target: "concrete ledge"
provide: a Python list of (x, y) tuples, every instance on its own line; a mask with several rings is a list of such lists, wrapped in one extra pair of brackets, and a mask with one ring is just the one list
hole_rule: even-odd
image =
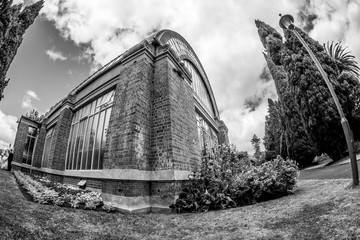
[(163, 200), (158, 196), (148, 196), (128, 197), (102, 193), (103, 202), (119, 209), (120, 212), (129, 213), (147, 213), (151, 212), (162, 213), (170, 213), (170, 206), (173, 200)]
[(47, 168), (40, 168), (34, 167), (27, 165), (21, 163), (13, 162), (13, 165), (37, 171), (56, 175), (69, 177), (88, 178), (100, 179), (123, 180), (127, 180), (150, 181), (158, 181), (181, 180), (189, 180), (188, 175), (189, 177), (190, 171), (178, 170), (158, 170), (154, 171), (131, 169), (114, 169), (92, 170), (66, 170), (64, 171)]

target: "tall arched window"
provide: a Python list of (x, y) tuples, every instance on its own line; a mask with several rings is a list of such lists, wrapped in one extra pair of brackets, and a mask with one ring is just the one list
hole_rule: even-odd
[(185, 60), (184, 63), (188, 70), (191, 72), (192, 76), (192, 87), (195, 92), (197, 96), (201, 101), (203, 105), (213, 118), (214, 114), (214, 113), (210, 98), (210, 97), (206, 88), (205, 84), (200, 75), (193, 65), (189, 61)]
[(22, 161), (23, 163), (31, 165), (33, 157), (34, 148), (36, 140), (37, 134), (37, 128), (30, 126), (28, 128), (28, 132), (26, 141), (24, 147), (23, 153), (23, 157)]
[(54, 130), (55, 127), (52, 127), (52, 128), (48, 130), (46, 134), (44, 150), (42, 163), (42, 167), (48, 167), (49, 156), (51, 147), (52, 141)]
[(76, 112), (73, 117), (68, 146), (66, 168), (68, 170), (84, 170), (82, 169), (91, 170), (102, 169), (105, 149), (106, 137), (112, 107), (114, 98), (114, 90), (101, 96)]

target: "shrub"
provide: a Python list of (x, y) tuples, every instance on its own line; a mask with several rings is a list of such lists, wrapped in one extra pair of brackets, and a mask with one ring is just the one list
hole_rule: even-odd
[(190, 183), (180, 192), (179, 197), (170, 207), (173, 211), (178, 213), (189, 212), (200, 212), (212, 210), (223, 209), (246, 205), (283, 196), (293, 192), (299, 172), (297, 164), (291, 160), (284, 160), (279, 156), (275, 159), (271, 161), (265, 162), (258, 166), (252, 165), (247, 154), (243, 152), (239, 152), (234, 148), (227, 146), (221, 146), (212, 154), (208, 154), (203, 150), (202, 162), (200, 171), (192, 172), (189, 177)]
[(284, 160), (279, 155), (276, 159), (266, 162), (259, 166), (251, 166), (245, 173), (239, 174), (233, 179), (230, 192), (232, 197), (238, 206), (250, 204), (257, 202), (264, 201), (280, 197), (292, 193), (296, 184), (296, 180), (299, 174), (299, 170), (297, 164), (291, 160)]

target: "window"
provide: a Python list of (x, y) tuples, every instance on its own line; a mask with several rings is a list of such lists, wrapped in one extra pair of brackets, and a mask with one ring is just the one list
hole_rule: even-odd
[(112, 107), (114, 98), (114, 90), (101, 96), (77, 111), (73, 117), (70, 133), (70, 137), (68, 145), (66, 167), (67, 170), (91, 170), (102, 169), (105, 149), (106, 137)]
[(200, 150), (203, 150), (206, 143), (206, 149), (209, 150), (210, 150), (216, 147), (218, 143), (218, 141), (216, 133), (212, 127), (199, 115), (197, 113), (196, 117), (197, 121), (198, 134), (199, 142), (199, 146)]
[(205, 109), (209, 112), (211, 116), (214, 116), (214, 114), (211, 102), (210, 97), (206, 88), (205, 84), (200, 76), (200, 75), (193, 65), (188, 61), (184, 61), (185, 66), (186, 66), (191, 73), (192, 75), (192, 87), (193, 89), (196, 93), (198, 97), (201, 101)]
[(31, 165), (33, 156), (34, 149), (37, 133), (37, 129), (34, 127), (29, 126), (28, 131), (27, 138), (24, 146), (23, 155), (23, 159), (22, 161), (23, 163)]
[(54, 128), (53, 126), (52, 128), (48, 130), (46, 135), (45, 142), (43, 157), (42, 163), (42, 167), (48, 167), (48, 164), (50, 152), (52, 140), (53, 136)]

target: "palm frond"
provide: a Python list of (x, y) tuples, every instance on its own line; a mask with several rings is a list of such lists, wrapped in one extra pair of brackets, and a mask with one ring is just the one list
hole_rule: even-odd
[(335, 43), (335, 45), (333, 41), (331, 43), (327, 42), (326, 44), (323, 44), (325, 51), (330, 57), (340, 70), (340, 74), (345, 71), (350, 73), (354, 75), (356, 78), (360, 79), (360, 68), (356, 61), (355, 60), (355, 56), (351, 55), (350, 52), (346, 51), (347, 47), (343, 47), (341, 43), (342, 42)]

